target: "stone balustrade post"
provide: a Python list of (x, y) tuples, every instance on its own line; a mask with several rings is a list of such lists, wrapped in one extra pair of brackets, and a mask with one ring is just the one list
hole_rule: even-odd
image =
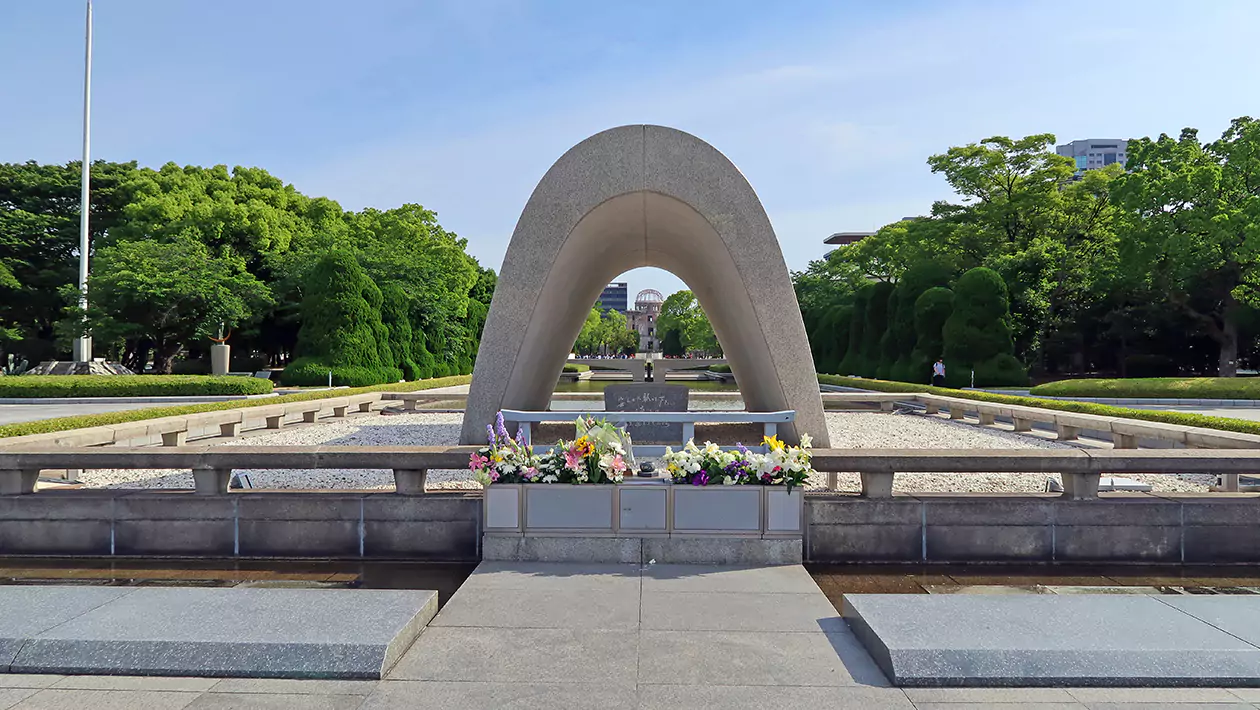
[(425, 495), (425, 482), (427, 475), (427, 469), (394, 469), (394, 474), (396, 493), (400, 495)]
[(879, 499), (891, 498), (895, 474), (890, 472), (860, 472), (861, 484), (861, 495), (866, 498)]
[(1064, 491), (1061, 498), (1071, 500), (1088, 500), (1097, 499), (1101, 473), (1065, 473), (1061, 474)]
[(195, 495), (219, 495), (227, 493), (232, 473), (232, 468), (216, 468), (208, 466), (199, 466), (192, 469), (194, 483)]
[(0, 495), (18, 495), (35, 493), (40, 471), (39, 469), (0, 469)]

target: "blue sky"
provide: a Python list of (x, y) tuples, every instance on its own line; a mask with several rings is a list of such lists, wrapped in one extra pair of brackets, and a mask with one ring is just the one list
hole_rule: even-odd
[[(657, 1), (615, 2), (472, 0), (422, 2), (415, 0), (95, 0), (93, 157), (118, 160), (261, 166), (308, 194), (329, 196), (350, 209), (418, 202), (437, 212), (443, 225), (469, 239), (470, 252), (497, 270), (527, 196), (550, 164), (574, 143), (604, 128), (631, 123), (658, 123), (693, 132), (727, 154), (747, 176), (765, 204), (791, 268), (800, 269), (827, 250), (820, 241), (834, 231), (872, 229), (903, 216), (921, 214), (950, 191), (925, 165), (927, 155), (990, 136), (1054, 132), (1062, 143), (1077, 138), (1148, 136), (1194, 126), (1214, 138), (1234, 116), (1260, 114), (1260, 3), (1250, 0), (1107, 2), (927, 2)], [(79, 156), (84, 0), (0, 0), (0, 161), (64, 162)], [(653, 287), (668, 294), (682, 284), (657, 269), (630, 272), (631, 290)]]

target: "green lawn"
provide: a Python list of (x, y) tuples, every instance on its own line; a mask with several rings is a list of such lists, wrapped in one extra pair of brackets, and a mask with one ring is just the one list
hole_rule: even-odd
[(950, 389), (909, 383), (828, 375), (818, 375), (819, 383), (886, 392), (924, 393), (998, 403), (1035, 407), (1053, 410), (1118, 417), (1260, 435), (1260, 422), (1182, 412), (1135, 409), (1093, 403), (998, 394), (979, 391)]
[(1260, 378), (1204, 378), (1150, 378), (1065, 380), (1041, 385), (1032, 389), (1030, 393), (1035, 396), (1120, 398), (1145, 398), (1164, 399), (1175, 398), (1198, 399), (1260, 399)]
[(66, 417), (19, 423), (0, 426), (0, 438), (70, 430), (74, 429), (138, 421), (170, 416), (285, 403), (342, 397), (374, 391), (386, 391), (409, 392), (471, 383), (471, 376), (463, 375), (412, 382), (367, 387), (326, 390), (275, 397), (194, 404), (189, 405), (132, 410)]

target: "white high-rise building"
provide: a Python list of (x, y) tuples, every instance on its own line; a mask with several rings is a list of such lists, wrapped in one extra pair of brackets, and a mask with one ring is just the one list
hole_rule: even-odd
[(1076, 166), (1076, 176), (1080, 176), (1087, 170), (1099, 168), (1115, 163), (1120, 163), (1123, 167), (1127, 160), (1127, 141), (1119, 139), (1086, 139), (1073, 141), (1065, 145), (1056, 146), (1056, 154), (1074, 159)]

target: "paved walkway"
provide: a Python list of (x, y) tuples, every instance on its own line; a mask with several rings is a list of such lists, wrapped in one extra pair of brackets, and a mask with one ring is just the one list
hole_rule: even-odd
[(557, 710), (572, 708), (680, 710), (690, 709), (901, 708), (948, 710), (1012, 707), (1028, 710), (1100, 708), (1260, 708), (1260, 689), (929, 689), (904, 691), (892, 688), (802, 567), (744, 569), (679, 566), (565, 565), (482, 563), (383, 682), (364, 682), (0, 675), (0, 709), (164, 708), (309, 708), (339, 710), (394, 708)]

